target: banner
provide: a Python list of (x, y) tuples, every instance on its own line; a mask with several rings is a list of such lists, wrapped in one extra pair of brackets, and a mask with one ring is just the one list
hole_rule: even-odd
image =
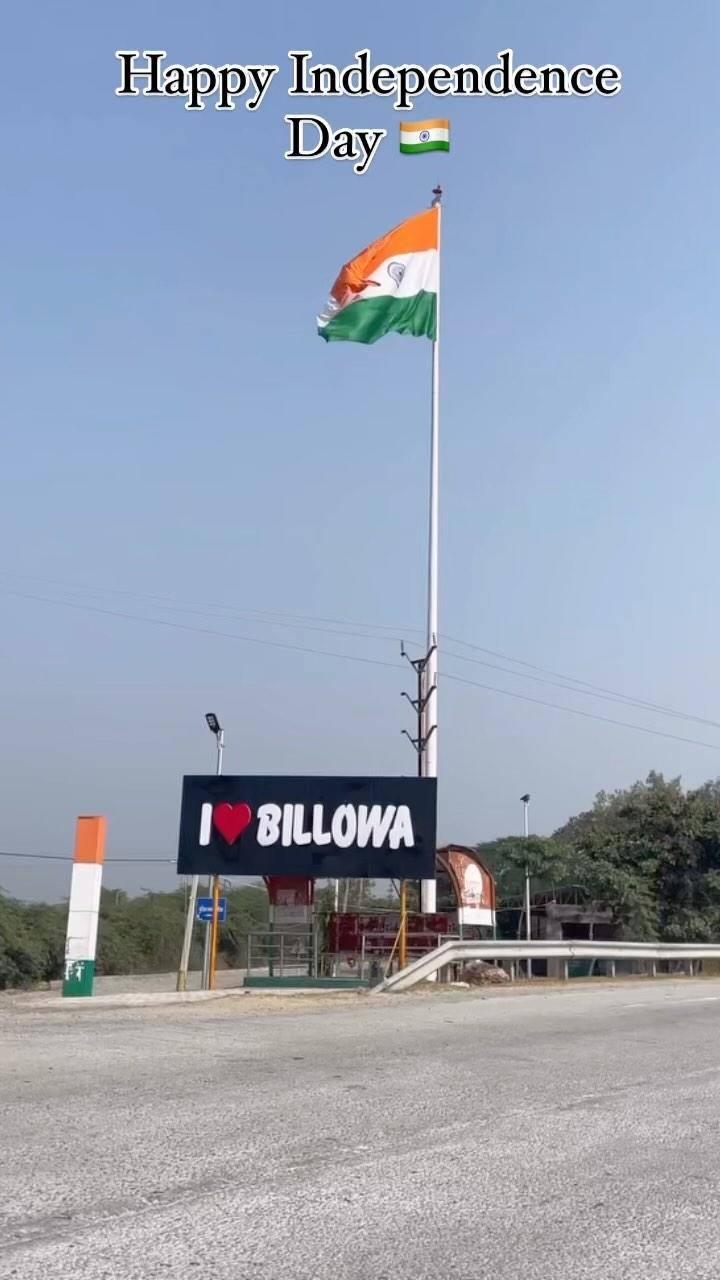
[(266, 876), (265, 880), (267, 888), (270, 907), (270, 918), (274, 926), (279, 930), (301, 927), (308, 927), (312, 918), (312, 906), (314, 898), (314, 882), (311, 878), (283, 876)]
[(212, 775), (184, 777), (183, 784), (177, 869), (179, 874), (335, 877), (428, 879), (435, 876), (436, 814), (436, 779), (409, 777), (233, 777)]
[(455, 846), (449, 846), (438, 851), (438, 862), (449, 874), (457, 905), (459, 923), (470, 925), (492, 925), (494, 920), (495, 902), (494, 882), (488, 870), (479, 864), (478, 857), (465, 849)]

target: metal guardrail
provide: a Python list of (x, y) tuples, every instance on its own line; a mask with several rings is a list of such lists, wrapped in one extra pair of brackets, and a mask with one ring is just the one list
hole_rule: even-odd
[(403, 991), (424, 980), (430, 979), (441, 970), (452, 965), (477, 959), (506, 961), (548, 959), (574, 960), (583, 958), (606, 960), (646, 960), (650, 961), (720, 959), (720, 944), (660, 944), (637, 942), (559, 941), (555, 942), (477, 941), (465, 941), (453, 940), (445, 943), (411, 963), (404, 969), (389, 976), (374, 988), (374, 992)]

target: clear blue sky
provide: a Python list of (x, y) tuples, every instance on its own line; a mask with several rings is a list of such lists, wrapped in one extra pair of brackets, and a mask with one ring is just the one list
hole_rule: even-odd
[[(519, 0), (425, 4), (306, 5), (75, 0), (9, 14), (3, 77), (6, 295), (0, 650), (2, 673), (0, 849), (70, 853), (75, 814), (101, 811), (110, 817), (109, 855), (174, 857), (181, 773), (213, 768), (213, 745), (202, 714), (212, 708), (227, 725), (227, 768), (239, 772), (412, 772), (404, 672), (25, 599), (8, 591), (397, 663), (397, 639), (423, 624), (429, 359), (427, 342), (392, 336), (374, 347), (321, 343), (313, 320), (342, 261), (425, 203), (438, 176), (445, 187), (442, 438), (442, 631), (459, 638), (598, 685), (720, 721), (717, 556), (720, 535), (718, 395), (718, 125), (714, 82), (719, 26), (715, 0), (580, 3)], [(591, 802), (597, 789), (624, 786), (655, 768), (697, 783), (720, 772), (720, 729), (640, 711), (446, 657), (444, 671), (506, 690), (715, 744), (703, 749), (444, 680), (440, 704), (440, 837), (472, 842), (518, 828), (521, 792), (531, 791), (533, 828), (547, 831)], [(400, 157), (392, 105), (377, 97), (306, 103), (336, 125), (390, 128), (368, 175), (357, 177), (348, 163), (285, 161), (289, 47), (341, 65), (368, 44), (377, 62), (490, 62), (508, 45), (522, 61), (617, 62), (625, 85), (616, 99), (420, 99), (414, 116), (450, 114), (453, 148), (449, 156)], [(175, 62), (279, 62), (281, 71), (259, 111), (187, 113), (178, 101), (116, 98), (116, 48), (164, 48)], [(249, 609), (388, 625), (387, 639), (338, 636), (233, 617)], [(65, 893), (67, 867), (2, 860), (0, 886), (28, 897)], [(173, 884), (172, 867), (116, 865), (107, 882), (131, 887)]]

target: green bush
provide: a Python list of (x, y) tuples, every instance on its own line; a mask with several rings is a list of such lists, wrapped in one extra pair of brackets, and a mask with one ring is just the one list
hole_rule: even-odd
[[(149, 893), (133, 897), (121, 890), (104, 889), (101, 896), (96, 972), (102, 975), (171, 972), (178, 967), (185, 925), (186, 892), (184, 888), (171, 892)], [(26, 986), (61, 979), (63, 971), (67, 917), (67, 904), (22, 903), (0, 893), (0, 989)], [(248, 931), (266, 929), (268, 914), (265, 886), (248, 886), (228, 891), (229, 918), (220, 935), (220, 956), (229, 967), (242, 966), (246, 956)], [(190, 968), (200, 968), (203, 942), (202, 929), (195, 927)]]

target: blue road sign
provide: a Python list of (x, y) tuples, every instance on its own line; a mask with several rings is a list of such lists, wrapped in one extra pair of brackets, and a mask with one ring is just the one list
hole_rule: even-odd
[[(213, 918), (213, 901), (212, 897), (198, 897), (196, 901), (196, 921), (203, 923), (211, 923)], [(221, 924), (225, 923), (227, 919), (227, 898), (221, 896), (218, 901), (218, 923)]]

